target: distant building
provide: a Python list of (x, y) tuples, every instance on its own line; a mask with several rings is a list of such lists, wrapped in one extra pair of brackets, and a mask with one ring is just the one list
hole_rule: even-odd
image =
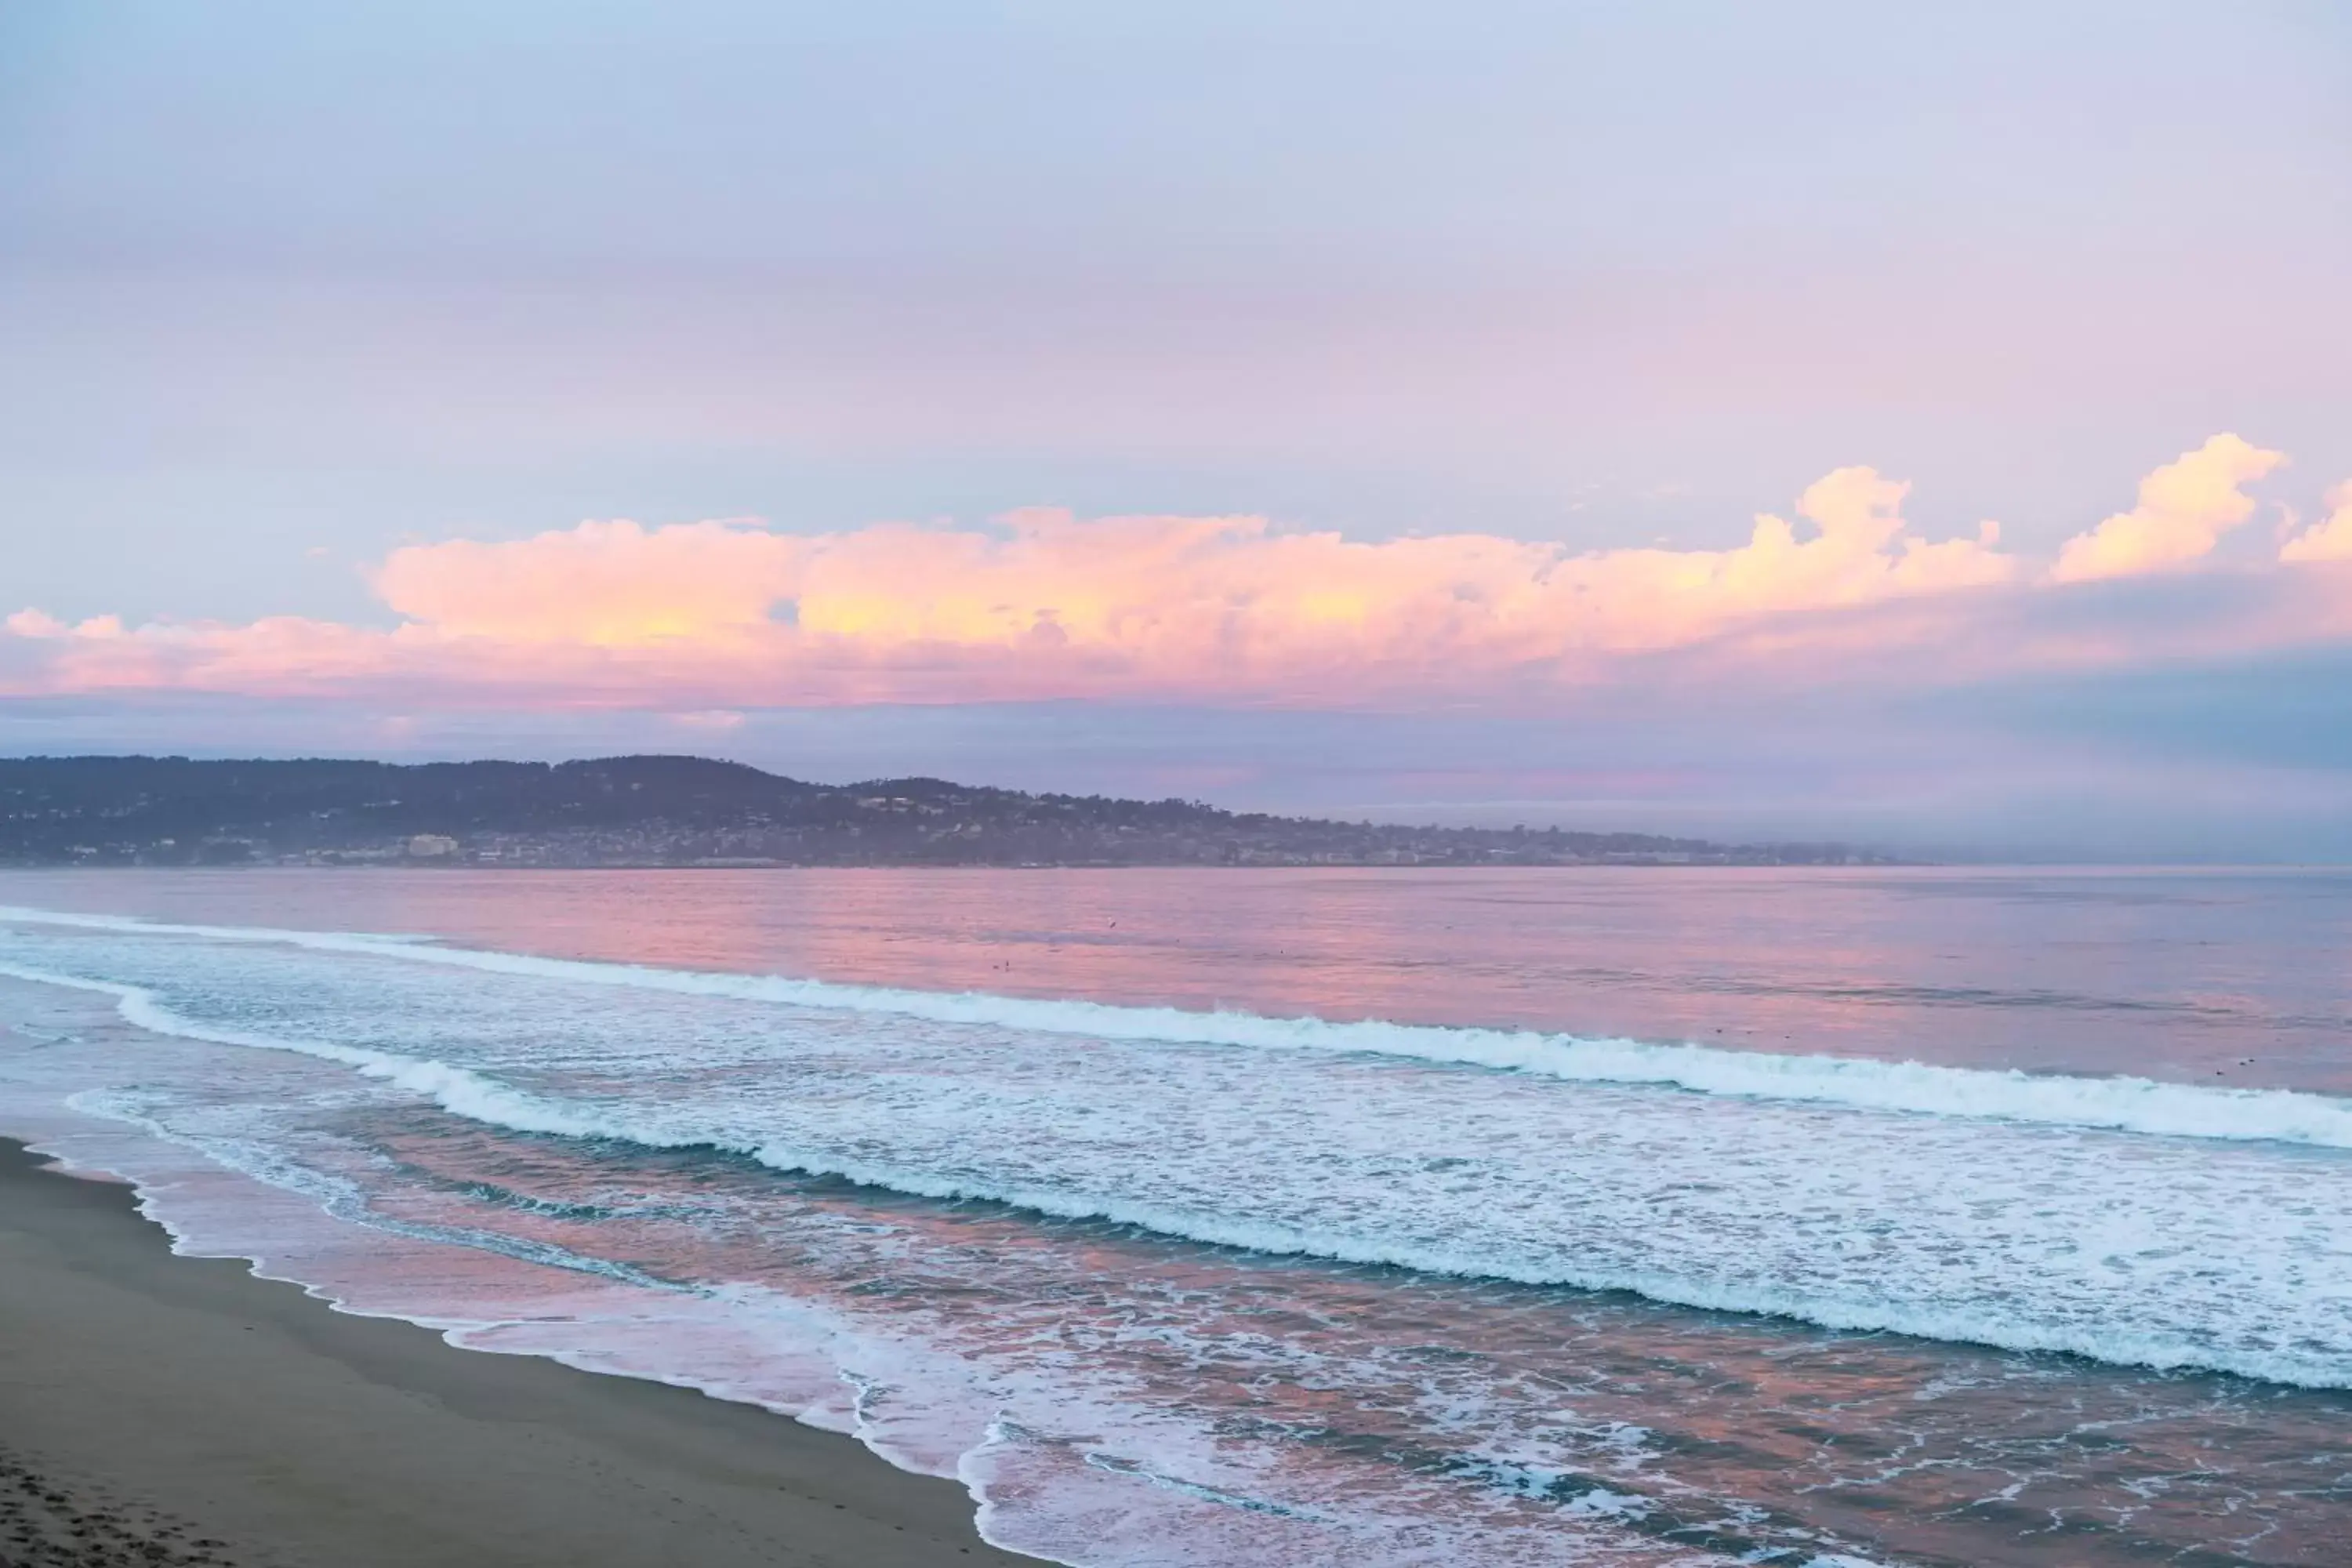
[(457, 853), (459, 847), (456, 839), (446, 836), (423, 833), (410, 838), (407, 844), (407, 855), (414, 858), (442, 858), (453, 857)]

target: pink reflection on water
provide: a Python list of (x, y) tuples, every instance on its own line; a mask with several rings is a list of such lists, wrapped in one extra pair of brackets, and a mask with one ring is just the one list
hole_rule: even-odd
[(225, 923), (429, 933), (468, 945), (664, 966), (777, 973), (867, 984), (1440, 1025), (1474, 1025), (2035, 1070), (2137, 1073), (2223, 1085), (2352, 1090), (2352, 879), (2335, 873), (2140, 870), (1613, 868), (1335, 870), (253, 871), (0, 873), (0, 901)]

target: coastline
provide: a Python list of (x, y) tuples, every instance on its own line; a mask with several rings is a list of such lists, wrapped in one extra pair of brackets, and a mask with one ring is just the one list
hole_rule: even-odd
[(900, 1471), (849, 1438), (683, 1388), (575, 1370), (544, 1359), (461, 1351), (414, 1324), (342, 1314), (293, 1285), (257, 1279), (242, 1261), (176, 1257), (163, 1229), (139, 1214), (131, 1187), (65, 1174), (17, 1141), (0, 1138), (0, 1561), (58, 1568), (121, 1563), (210, 1563), (224, 1568), (413, 1568), (434, 1563), (477, 1568), (624, 1568), (688, 1561), (702, 1568), (926, 1568), (931, 1564), (1034, 1564), (978, 1538), (970, 1497), (955, 1483)]

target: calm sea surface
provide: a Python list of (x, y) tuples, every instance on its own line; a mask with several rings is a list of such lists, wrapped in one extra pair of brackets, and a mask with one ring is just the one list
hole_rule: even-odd
[(136, 1181), (188, 1251), (247, 1257), (354, 1310), (433, 1323), (459, 1343), (690, 1384), (849, 1432), (906, 1467), (963, 1479), (992, 1540), (1075, 1565), (2346, 1563), (2352, 1518), (2352, 877), (2320, 872), (1622, 870), (0, 873), (0, 1130)]

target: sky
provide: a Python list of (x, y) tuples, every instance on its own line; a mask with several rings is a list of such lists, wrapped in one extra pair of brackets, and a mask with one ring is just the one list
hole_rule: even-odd
[(825, 780), (908, 773), (1373, 817), (1854, 839), (1919, 852), (2219, 859), (2352, 857), (2352, 7), (2312, 3), (1647, 4), (667, 4), (26, 0), (0, 9), (0, 752), (563, 756), (690, 750)]

